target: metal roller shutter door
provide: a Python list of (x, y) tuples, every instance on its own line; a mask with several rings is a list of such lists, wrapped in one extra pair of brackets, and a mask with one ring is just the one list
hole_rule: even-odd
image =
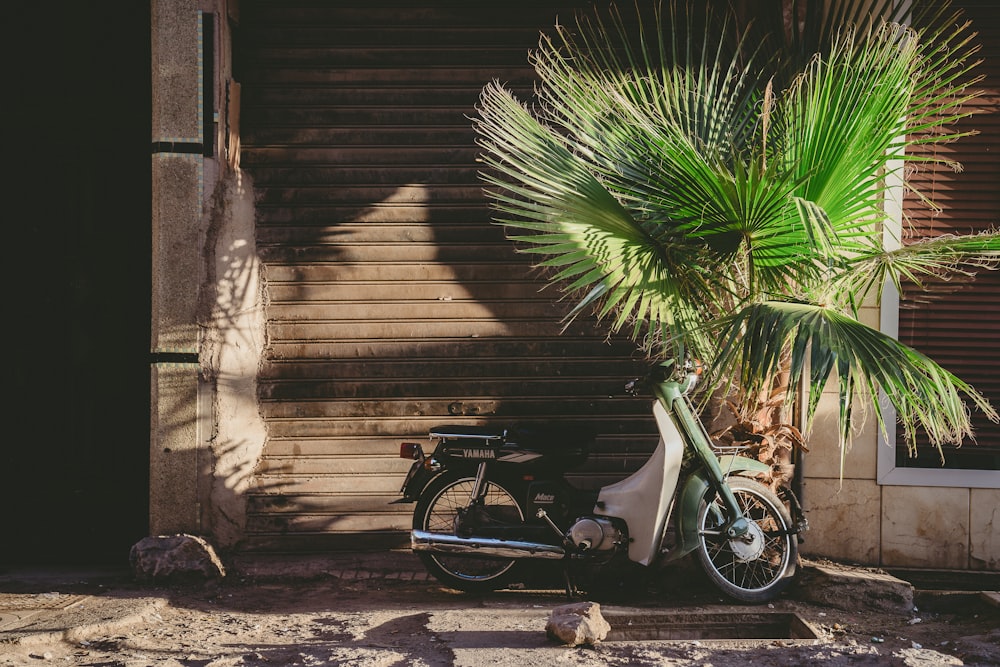
[[(904, 200), (904, 240), (951, 233), (971, 233), (997, 227), (1000, 223), (1000, 1), (963, 0), (951, 3), (953, 8), (962, 9), (976, 31), (983, 50), (976, 56), (984, 59), (980, 71), (987, 77), (978, 87), (986, 91), (986, 95), (975, 103), (976, 114), (960, 126), (980, 133), (937, 149), (965, 166), (961, 174), (942, 167), (921, 170), (913, 178), (919, 187), (942, 207), (936, 215), (911, 197)], [(903, 307), (900, 311), (900, 339), (932, 357), (987, 396), (994, 406), (1000, 409), (1000, 271), (981, 271), (974, 281), (928, 303), (921, 303), (913, 290), (904, 290)], [(1000, 426), (989, 421), (978, 412), (973, 414), (978, 444), (966, 443), (959, 449), (945, 448), (946, 467), (1000, 469)], [(940, 457), (932, 448), (923, 444), (915, 461), (908, 459), (902, 446), (897, 456), (899, 466), (940, 467)]]
[(578, 478), (589, 486), (620, 478), (637, 467), (655, 444), (646, 401), (622, 398), (622, 382), (642, 367), (630, 341), (611, 340), (591, 321), (582, 321), (560, 336), (565, 309), (542, 283), (491, 219), (477, 176), (476, 149), (470, 120), (483, 84), (496, 77), (527, 95), (533, 78), (525, 57), (540, 33), (573, 10), (573, 2), (476, 3), (328, 2), (248, 0), (242, 3), (237, 77), (242, 85), (242, 165), (252, 176), (257, 194), (257, 244), (266, 266), (269, 346), (259, 391), (270, 434), (250, 500), (247, 548), (260, 550), (357, 549), (401, 544), (412, 507), (393, 504), (408, 464), (397, 457), (400, 439), (424, 438), (432, 424), (513, 421), (587, 426), (600, 434), (598, 449)]

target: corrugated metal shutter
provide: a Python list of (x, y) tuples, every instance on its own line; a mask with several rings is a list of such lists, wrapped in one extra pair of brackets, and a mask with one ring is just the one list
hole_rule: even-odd
[(331, 2), (243, 0), (236, 74), (242, 85), (242, 164), (252, 175), (258, 195), (257, 245), (267, 268), (269, 345), (259, 391), (270, 434), (250, 501), (248, 548), (277, 550), (359, 548), (400, 544), (412, 507), (394, 504), (408, 464), (397, 457), (401, 438), (423, 438), (432, 424), (496, 421), (584, 424), (604, 435), (581, 480), (592, 485), (619, 478), (639, 465), (655, 443), (646, 401), (622, 398), (622, 381), (642, 368), (629, 341), (605, 341), (603, 329), (586, 320), (560, 335), (566, 304), (557, 304), (499, 228), (493, 224), (478, 180), (474, 134), (469, 119), (483, 84), (495, 77), (526, 93), (533, 77), (525, 58), (540, 32), (571, 11), (573, 2)]
[[(980, 85), (988, 94), (975, 104), (978, 113), (962, 123), (962, 128), (980, 133), (936, 150), (965, 165), (960, 174), (941, 167), (923, 170), (913, 179), (943, 210), (935, 215), (911, 197), (904, 203), (909, 226), (904, 232), (909, 239), (951, 233), (972, 233), (1000, 226), (1000, 3), (995, 0), (963, 0), (951, 3), (954, 9), (962, 8), (978, 34), (986, 80)], [(903, 290), (911, 304), (900, 310), (900, 338), (935, 359), (986, 395), (996, 407), (1000, 408), (1000, 272), (982, 270), (973, 282), (929, 303), (919, 303), (913, 290)], [(978, 445), (967, 443), (961, 449), (945, 449), (947, 467), (1000, 469), (1000, 426), (974, 413)], [(940, 467), (940, 459), (936, 451), (922, 445), (917, 460), (909, 460), (902, 448), (897, 459), (900, 466)]]

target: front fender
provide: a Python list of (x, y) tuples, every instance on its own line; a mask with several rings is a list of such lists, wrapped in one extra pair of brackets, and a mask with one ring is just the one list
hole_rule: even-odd
[[(677, 544), (668, 557), (669, 562), (678, 559), (698, 548), (700, 541), (697, 522), (701, 504), (709, 490), (710, 484), (706, 471), (698, 469), (687, 478), (679, 495), (676, 518), (677, 534)], [(741, 474), (751, 477), (757, 474), (767, 474), (771, 472), (770, 466), (759, 461), (741, 456), (724, 456), (719, 459), (720, 468), (728, 473)]]

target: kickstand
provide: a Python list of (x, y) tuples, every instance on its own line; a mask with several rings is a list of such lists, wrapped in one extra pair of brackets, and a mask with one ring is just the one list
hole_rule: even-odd
[(563, 571), (566, 594), (568, 599), (571, 600), (579, 598), (579, 591), (574, 582), (570, 571), (570, 567), (567, 565)]

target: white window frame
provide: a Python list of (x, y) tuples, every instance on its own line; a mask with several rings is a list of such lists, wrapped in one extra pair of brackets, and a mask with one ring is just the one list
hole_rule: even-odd
[[(890, 427), (887, 434), (878, 429), (876, 482), (880, 485), (891, 486), (917, 486), (1000, 489), (1000, 471), (934, 468), (909, 468), (896, 466), (896, 430)], [(887, 220), (883, 235), (884, 246), (888, 250), (900, 247), (902, 224), (902, 171), (900, 161), (895, 161), (889, 165), (890, 176), (887, 180), (887, 197), (886, 206)], [(899, 331), (899, 295), (893, 284), (885, 285), (880, 305), (880, 330), (897, 339)], [(894, 407), (882, 398), (883, 411), (886, 425), (895, 425), (896, 413)]]

